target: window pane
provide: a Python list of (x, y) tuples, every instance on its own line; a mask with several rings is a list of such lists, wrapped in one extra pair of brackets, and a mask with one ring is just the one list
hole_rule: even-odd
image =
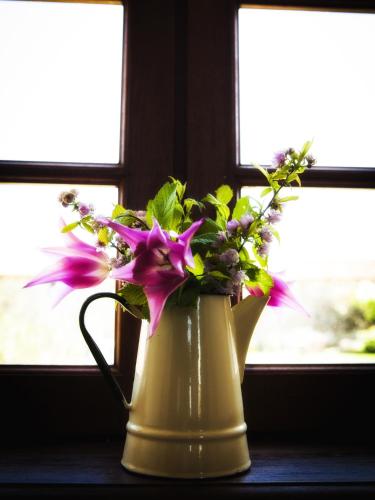
[(375, 65), (371, 63), (375, 44), (375, 14), (266, 9), (240, 9), (239, 22), (240, 120), (241, 164), (259, 163), (271, 164), (272, 152), (291, 146), (298, 148), (307, 140), (314, 139), (313, 152), (321, 166), (366, 167), (375, 167), (374, 132), (373, 122), (375, 113)]
[(123, 7), (119, 5), (57, 3), (21, 1), (0, 1), (0, 160), (56, 161), (63, 162), (104, 162), (119, 163), (123, 21)]
[[(263, 313), (253, 337), (247, 359), (248, 363), (366, 363), (375, 361), (375, 279), (375, 234), (373, 229), (374, 190), (360, 189), (305, 188), (292, 190), (300, 197), (298, 201), (286, 203), (282, 219), (277, 228), (281, 237), (281, 243), (272, 243), (269, 264), (270, 272), (285, 272), (281, 276), (288, 281), (292, 281), (291, 287), (296, 297), (309, 313), (309, 317), (288, 308), (267, 307)], [(259, 197), (262, 188), (244, 187), (243, 194)]]
[[(59, 219), (62, 215), (67, 223), (76, 219), (68, 208), (64, 209), (57, 201), (58, 193), (67, 189), (67, 185), (50, 185), (0, 184), (0, 212), (7, 215), (2, 217), (2, 243), (0, 254), (0, 364), (49, 364), (54, 365), (95, 364), (79, 330), (78, 321), (79, 310), (84, 299), (88, 296), (99, 291), (114, 291), (114, 280), (107, 280), (97, 287), (72, 292), (54, 308), (52, 306), (56, 290), (54, 285), (45, 284), (25, 289), (23, 287), (27, 282), (56, 261), (58, 257), (41, 252), (41, 248), (48, 247), (65, 246), (64, 235), (60, 234)], [(108, 362), (112, 364), (114, 357), (114, 302), (108, 299), (96, 302), (88, 309), (87, 326), (101, 348)], [(118, 197), (117, 188), (110, 186), (78, 186), (80, 199), (94, 202), (98, 213), (105, 214), (110, 213)], [(75, 235), (94, 245), (92, 235), (76, 229)]]

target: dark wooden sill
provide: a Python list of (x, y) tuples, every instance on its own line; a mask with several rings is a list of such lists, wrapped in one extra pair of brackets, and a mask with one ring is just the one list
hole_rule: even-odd
[(20, 446), (2, 450), (0, 461), (0, 498), (100, 498), (104, 499), (156, 497), (203, 498), (213, 496), (220, 499), (249, 497), (253, 499), (304, 498), (337, 498), (344, 499), (375, 498), (375, 448), (369, 445), (349, 444), (293, 444), (286, 442), (268, 444), (257, 442), (251, 445), (252, 468), (247, 473), (226, 478), (203, 480), (177, 480), (153, 478), (129, 473), (120, 464), (122, 442), (101, 442)]

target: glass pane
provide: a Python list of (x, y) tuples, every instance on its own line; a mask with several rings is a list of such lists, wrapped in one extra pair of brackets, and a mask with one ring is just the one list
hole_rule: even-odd
[[(45, 284), (23, 289), (26, 283), (58, 259), (39, 250), (45, 247), (65, 246), (64, 236), (59, 230), (59, 220), (62, 215), (67, 223), (75, 219), (69, 208), (65, 209), (57, 202), (58, 193), (67, 189), (67, 185), (50, 185), (0, 184), (0, 213), (9, 215), (2, 218), (2, 243), (0, 254), (0, 364), (45, 364), (54, 365), (95, 364), (79, 330), (78, 315), (83, 300), (88, 296), (99, 291), (114, 291), (114, 280), (107, 280), (97, 287), (74, 291), (53, 308), (53, 303), (56, 290), (54, 285)], [(101, 348), (108, 362), (112, 364), (114, 357), (114, 302), (106, 299), (95, 303), (88, 309), (87, 326)], [(106, 214), (110, 213), (118, 197), (117, 188), (112, 186), (74, 186), (79, 190), (80, 199), (94, 202), (98, 213)], [(94, 244), (90, 234), (76, 230), (74, 234), (90, 243)]]
[(266, 9), (240, 9), (239, 18), (240, 125), (241, 155), (241, 164), (259, 163), (271, 164), (272, 152), (289, 147), (300, 148), (306, 140), (314, 139), (312, 152), (321, 166), (366, 167), (375, 167), (374, 132), (373, 122), (375, 113), (375, 65), (371, 63), (375, 44), (375, 14)]
[[(281, 237), (281, 243), (273, 242), (270, 255), (269, 268), (270, 272), (283, 272), (282, 277), (291, 283), (292, 292), (310, 314), (310, 318), (289, 308), (267, 307), (263, 313), (252, 339), (247, 361), (253, 363), (375, 363), (375, 234), (373, 229), (374, 190), (361, 189), (303, 188), (293, 190), (293, 194), (301, 196), (298, 201), (286, 203), (282, 219), (277, 228)], [(245, 187), (242, 194), (259, 197), (262, 188)]]
[(119, 163), (123, 23), (123, 7), (119, 5), (106, 5), (19, 1), (0, 1), (0, 158), (5, 160), (55, 161), (62, 162), (102, 162)]

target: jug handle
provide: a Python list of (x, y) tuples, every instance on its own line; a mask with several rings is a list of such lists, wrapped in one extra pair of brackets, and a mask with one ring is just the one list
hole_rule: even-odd
[(112, 390), (117, 400), (121, 401), (127, 410), (130, 410), (132, 405), (127, 400), (119, 384), (113, 374), (102, 353), (96, 343), (91, 336), (86, 328), (84, 319), (86, 311), (89, 305), (94, 301), (101, 298), (112, 298), (126, 307), (126, 304), (122, 297), (114, 293), (108, 292), (103, 292), (101, 293), (97, 293), (92, 295), (86, 299), (81, 308), (79, 316), (79, 323), (82, 334), (102, 374)]

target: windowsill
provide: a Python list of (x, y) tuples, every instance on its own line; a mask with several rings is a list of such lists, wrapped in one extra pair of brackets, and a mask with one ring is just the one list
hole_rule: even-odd
[(250, 446), (252, 466), (248, 472), (233, 477), (205, 480), (176, 480), (155, 478), (128, 473), (120, 464), (122, 442), (93, 442), (51, 445), (4, 448), (0, 462), (0, 498), (25, 497), (52, 498), (55, 494), (62, 498), (72, 498), (85, 496), (95, 498), (147, 497), (151, 494), (161, 497), (171, 494), (184, 498), (198, 498), (213, 495), (222, 498), (251, 495), (251, 499), (264, 498), (299, 498), (302, 494), (309, 499), (319, 495), (346, 498), (375, 498), (375, 448), (367, 445), (316, 445), (282, 443), (275, 445), (258, 443)]

